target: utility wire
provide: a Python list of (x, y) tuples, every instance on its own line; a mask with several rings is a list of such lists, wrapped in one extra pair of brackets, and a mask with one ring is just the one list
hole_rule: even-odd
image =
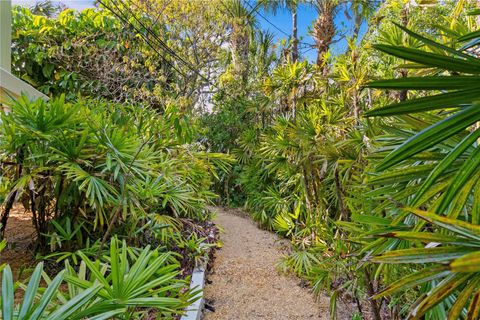
[[(180, 56), (165, 43), (159, 36), (156, 32), (149, 27), (145, 26), (142, 22), (131, 9), (127, 9), (130, 15), (156, 40), (162, 49), (182, 63), (190, 69), (194, 73), (202, 79), (209, 85), (215, 88), (220, 92), (224, 92), (224, 90), (220, 88), (211, 80), (205, 76), (189, 62)], [(134, 5), (131, 0), (127, 0), (130, 6), (127, 6), (127, 8), (131, 8), (132, 5)], [(125, 7), (123, 0), (118, 0), (121, 4)]]
[[(267, 18), (262, 14), (258, 11), (258, 5), (254, 8), (249, 2), (248, 0), (245, 0), (245, 4), (249, 6), (252, 10), (252, 12), (253, 12), (260, 17), (277, 30), (283, 34), (289, 37), (291, 37), (291, 34), (285, 31), (276, 25)], [(297, 43), (302, 44), (309, 46), (314, 46), (313, 44), (297, 40)]]
[[(186, 79), (188, 79), (187, 75), (178, 69), (175, 65), (162, 55), (154, 44), (155, 43), (165, 53), (176, 59), (201, 78), (208, 84), (225, 94), (224, 90), (220, 88), (211, 80), (205, 76), (189, 62), (180, 56), (165, 43), (154, 30), (144, 24), (136, 15), (131, 8), (132, 3), (128, 0), (130, 5), (126, 5), (122, 0), (110, 0), (118, 11), (118, 12), (106, 3), (105, 0), (99, 0), (97, 1), (110, 11), (116, 16), (125, 24), (133, 28), (138, 33), (139, 33), (146, 43), (176, 71)], [(253, 10), (249, 12), (249, 16), (254, 12), (259, 15), (272, 25), (275, 25), (270, 22), (257, 11), (258, 5), (255, 7), (251, 6), (248, 2), (245, 3)], [(143, 32), (133, 23), (132, 23), (130, 18), (132, 18), (143, 28), (145, 32)], [(127, 16), (117, 3), (117, 1), (123, 6), (130, 16)], [(228, 7), (220, 0), (220, 3), (229, 11)], [(145, 33), (154, 39), (152, 42), (145, 34)], [(313, 45), (303, 42), (298, 42), (309, 46)], [(287, 33), (276, 27), (278, 30), (287, 35)], [(232, 98), (236, 98), (234, 97), (226, 94)]]
[[(187, 76), (181, 71), (174, 66), (172, 62), (171, 62), (160, 53), (157, 48), (156, 48), (150, 43), (148, 38), (137, 28), (131, 24), (129, 23), (127, 18), (123, 16), (123, 12), (120, 14), (113, 9), (103, 1), (99, 0), (97, 1), (111, 12), (125, 24), (128, 25), (134, 29), (144, 40), (163, 60), (166, 63), (181, 75), (185, 77)], [(118, 6), (112, 1), (117, 8), (118, 10)], [(121, 12), (121, 10), (118, 11)]]
[[(127, 9), (127, 10), (131, 17), (133, 17), (135, 21), (137, 21), (140, 26), (146, 30), (149, 34), (153, 36), (154, 39), (159, 43), (161, 47), (165, 49), (168, 53), (176, 58), (186, 65), (193, 71), (198, 74), (198, 75), (203, 77), (191, 64), (181, 57), (166, 44), (152, 29), (144, 25), (143, 23), (136, 15), (132, 10), (133, 9)], [(133, 2), (129, 1), (129, 6), (125, 6), (125, 4), (122, 0), (118, 0), (123, 6), (129, 8), (131, 7), (132, 3)], [(206, 77), (205, 80), (207, 80)]]
[[(245, 8), (247, 12), (247, 17), (249, 18), (253, 18), (252, 14), (254, 14), (257, 10), (259, 6), (260, 6), (262, 2), (261, 1), (257, 1), (257, 5), (254, 7), (253, 8), (250, 4), (249, 7), (252, 9), (249, 11)], [(225, 3), (224, 0), (219, 0), (219, 1), (223, 8), (227, 11), (230, 16), (234, 17), (235, 15)], [(238, 0), (239, 4), (243, 6), (243, 5), (241, 0)]]
[[(194, 69), (191, 65), (182, 58), (175, 53), (152, 29), (144, 25), (142, 22), (131, 9), (127, 9), (128, 14), (132, 17), (134, 18), (134, 20), (138, 22), (143, 29), (158, 42), (164, 51), (165, 51), (175, 58), (179, 60), (190, 68), (198, 73), (198, 71)], [(129, 6), (126, 6), (124, 2), (122, 0), (118, 0), (124, 8), (130, 8), (131, 3), (130, 1)], [(116, 6), (115, 0), (112, 0), (118, 10), (121, 11), (121, 10), (117, 4)], [(128, 18), (129, 17), (125, 14), (124, 14), (126, 18)], [(133, 24), (128, 22), (129, 24), (133, 26)]]
[[(132, 18), (147, 32), (143, 32), (139, 28), (129, 21), (129, 17), (124, 13), (115, 0), (110, 1), (115, 5), (116, 10), (106, 4), (101, 0), (98, 1), (103, 5), (110, 11), (118, 17), (126, 24), (134, 28), (136, 32), (140, 34), (147, 44), (158, 54), (176, 71), (184, 77), (188, 78), (186, 74), (181, 71), (163, 56), (158, 50), (158, 49), (152, 42), (158, 42), (154, 44), (159, 46), (164, 52), (172, 56), (185, 65), (191, 70), (198, 75), (208, 83), (215, 86), (210, 80), (203, 75), (188, 62), (180, 56), (174, 51), (161, 39), (158, 36), (152, 29), (144, 25), (142, 21), (129, 9), (127, 9), (131, 19)], [(129, 8), (124, 2), (120, 0), (120, 4), (125, 8)], [(146, 36), (145, 37), (145, 33), (153, 38), (153, 41)]]
[(253, 6), (247, 1), (249, 0), (246, 0), (245, 3), (246, 4), (253, 10), (251, 11), (256, 13), (255, 14), (259, 16), (276, 29), (285, 35), (289, 37), (292, 35), (288, 33), (280, 28), (270, 21), (263, 15), (258, 11), (256, 9), (259, 7), (253, 8)]
[[(110, 0), (115, 6), (120, 13), (117, 12), (105, 3), (104, 0), (98, 0), (100, 4), (104, 5), (111, 12), (127, 25), (133, 27), (142, 37), (153, 50), (163, 58), (165, 59), (170, 66), (184, 77), (188, 79), (187, 75), (180, 71), (161, 54), (152, 42), (157, 42), (156, 45), (158, 45), (162, 51), (171, 56), (177, 59), (186, 66), (192, 71), (204, 80), (210, 85), (215, 88), (220, 92), (225, 93), (225, 91), (217, 86), (217, 85), (205, 76), (199, 71), (190, 63), (186, 61), (181, 57), (166, 44), (152, 29), (144, 25), (139, 18), (135, 15), (131, 9), (127, 9), (133, 19), (139, 23), (142, 28), (146, 31), (146, 33), (152, 37), (154, 41), (150, 41), (139, 28), (129, 21), (130, 20), (114, 0)], [(129, 8), (122, 0), (118, 0), (121, 5), (125, 8)], [(236, 98), (227, 94), (230, 98), (234, 99)]]

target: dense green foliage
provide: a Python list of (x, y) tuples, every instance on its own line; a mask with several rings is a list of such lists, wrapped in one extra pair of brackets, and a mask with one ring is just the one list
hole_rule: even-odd
[[(159, 37), (178, 53), (182, 60), (186, 60), (201, 72), (207, 74), (218, 65), (217, 60), (211, 58), (224, 42), (226, 37), (217, 10), (206, 2), (198, 1), (177, 0), (165, 6), (166, 1), (154, 2), (137, 2), (127, 8), (138, 14), (138, 20), (131, 18), (132, 25), (127, 26), (113, 13), (108, 10), (87, 9), (81, 12), (69, 9), (61, 11), (56, 18), (34, 15), (28, 9), (18, 6), (13, 9), (13, 42), (12, 53), (13, 73), (48, 95), (65, 94), (68, 100), (72, 100), (78, 95), (95, 98), (101, 97), (113, 102), (142, 103), (156, 109), (161, 110), (174, 99), (181, 108), (192, 106), (201, 96), (203, 91), (208, 89), (209, 83), (189, 66), (183, 65), (162, 54), (156, 40)], [(119, 6), (117, 2), (102, 1), (112, 8)], [(155, 38), (148, 35), (147, 28), (157, 34)], [(175, 19), (182, 12), (184, 19)], [(149, 11), (151, 15), (139, 15)]]
[[(82, 12), (64, 10), (55, 17), (36, 15), (24, 8), (13, 7), (13, 73), (50, 96), (50, 100), (31, 101), (25, 96), (8, 104), (7, 112), (2, 112), (0, 123), (0, 210), (3, 236), (11, 210), (20, 202), (31, 215), (36, 234), (35, 250), (38, 258), (45, 260), (45, 273), (40, 263), (32, 273), (28, 285), (20, 284), (24, 298), (23, 303), (18, 304), (14, 291), (19, 285), (11, 280), (20, 272), (4, 265), (2, 297), (2, 319), (31, 319), (126, 319), (150, 317), (176, 319), (193, 300), (196, 294), (188, 289), (188, 276), (196, 263), (202, 263), (210, 247), (215, 246), (215, 231), (208, 221), (210, 214), (207, 207), (217, 197), (210, 189), (219, 175), (228, 171), (233, 159), (227, 155), (209, 152), (196, 140), (198, 128), (191, 109), (199, 95), (201, 82), (182, 78), (172, 70), (178, 69), (155, 52), (133, 28), (125, 28), (121, 20), (108, 10), (89, 9)], [(181, 44), (181, 39), (174, 40), (187, 29), (196, 27), (192, 23), (181, 28), (165, 30), (173, 43)], [(54, 10), (47, 2), (35, 9), (41, 14)], [(198, 44), (197, 55), (207, 49), (202, 46), (210, 41)], [(123, 240), (123, 245), (119, 247), (117, 237)], [(204, 15), (213, 15), (212, 9)]]
[[(259, 225), (291, 240), (292, 250), (279, 263), (279, 270), (294, 273), (308, 282), (317, 295), (326, 291), (331, 297), (331, 318), (335, 318), (339, 302), (354, 319), (477, 319), (480, 315), (480, 183), (478, 90), (480, 69), (478, 19), (475, 1), (422, 1), (386, 0), (381, 2), (326, 0), (269, 2), (221, 1), (133, 1), (129, 7), (116, 0), (104, 0), (99, 8), (77, 12), (67, 9), (54, 18), (35, 15), (25, 8), (14, 8), (13, 72), (53, 98), (47, 102), (20, 98), (0, 120), (0, 195), (3, 225), (14, 202), (19, 200), (31, 212), (38, 239), (38, 248), (47, 260), (65, 263), (64, 271), (47, 283), (51, 289), (68, 282), (68, 292), (47, 295), (52, 289), (43, 290), (34, 304), (30, 303), (39, 287), (41, 264), (31, 275), (22, 304), (14, 306), (10, 267), (3, 271), (2, 311), (20, 319), (27, 313), (38, 312), (38, 318), (79, 319), (85, 316), (138, 318), (156, 308), (157, 315), (172, 317), (184, 308), (196, 293), (184, 292), (185, 261), (201, 261), (213, 241), (196, 231), (210, 218), (206, 205), (216, 200), (231, 206), (244, 206)], [(316, 63), (309, 63), (301, 53), (294, 23), (291, 38), (276, 44), (273, 35), (260, 29), (255, 17), (260, 7), (275, 12), (283, 5), (296, 18), (299, 3), (316, 9), (319, 17), (312, 25)], [(334, 21), (342, 14), (352, 21), (345, 52), (333, 54), (331, 46), (342, 32)], [(111, 251), (103, 250), (108, 241)]]
[[(255, 93), (246, 94), (246, 116), (239, 121), (232, 117), (227, 121), (238, 121), (232, 149), (239, 162), (236, 176), (230, 178), (230, 184), (246, 198), (244, 204), (261, 225), (291, 239), (294, 250), (279, 265), (282, 270), (294, 272), (309, 281), (316, 292), (331, 291), (333, 317), (336, 297), (351, 295), (359, 316), (376, 319), (395, 318), (457, 319), (466, 316), (469, 320), (478, 317), (476, 269), (477, 244), (478, 174), (476, 149), (478, 136), (475, 82), (477, 58), (466, 52), (476, 45), (477, 33), (467, 34), (475, 24), (466, 14), (471, 2), (455, 2), (429, 7), (412, 7), (400, 1), (385, 1), (371, 18), (372, 29), (357, 46), (352, 39), (346, 52), (316, 66), (303, 62), (283, 60), (258, 83)], [(371, 78), (399, 77), (404, 79), (369, 82)], [(364, 111), (369, 116), (383, 116), (383, 118), (361, 118)], [(387, 89), (387, 94), (364, 87)], [(434, 91), (435, 96), (427, 98), (425, 90)], [(412, 32), (412, 28), (426, 32), (422, 35)], [(220, 120), (226, 113), (217, 112)], [(252, 121), (245, 126), (245, 119)], [(435, 20), (441, 14), (444, 19)]]
[(174, 108), (166, 110), (162, 117), (153, 111), (84, 100), (74, 103), (66, 103), (62, 97), (45, 103), (42, 99), (30, 104), (24, 97), (11, 106), (11, 112), (2, 116), (2, 147), (5, 162), (11, 163), (4, 172), (11, 190), (9, 199), (21, 198), (33, 214), (34, 224), (41, 241), (48, 228), (48, 222), (54, 222), (57, 230), (69, 223), (73, 225), (73, 238), (63, 239), (57, 231), (55, 236), (50, 235), (52, 249), (62, 245), (70, 249), (73, 244), (82, 247), (86, 238), (85, 230), (102, 235), (110, 223), (120, 224), (125, 234), (132, 233), (143, 224), (148, 216), (165, 214), (175, 217), (194, 217), (202, 220), (204, 207), (214, 196), (209, 190), (216, 163), (227, 167), (227, 158), (214, 154), (205, 154), (196, 144), (189, 144), (191, 133), (184, 120)]
[[(14, 286), (11, 269), (8, 265), (2, 274), (2, 319), (86, 319), (109, 319), (113, 317), (123, 319), (139, 318), (150, 308), (155, 307), (158, 317), (169, 317), (173, 314), (178, 313), (188, 305), (193, 296), (185, 290), (185, 284), (174, 278), (179, 274), (175, 271), (178, 267), (169, 253), (160, 253), (147, 247), (140, 252), (128, 247), (124, 241), (120, 248), (115, 237), (111, 242), (109, 255), (102, 259), (101, 263), (95, 263), (85, 256), (77, 271), (66, 262), (66, 268), (51, 279), (43, 273), (43, 263), (38, 264), (31, 276), (28, 285), (23, 288), (25, 291), (22, 303), (15, 303)], [(63, 292), (59, 289), (63, 282), (68, 288)], [(41, 279), (49, 285), (45, 288), (40, 287)]]
[[(79, 13), (72, 10), (62, 11), (56, 19), (32, 15), (28, 9), (17, 7), (12, 17), (15, 30), (13, 40), (15, 44), (12, 56), (14, 72), (46, 94), (58, 95), (65, 92), (68, 99), (73, 99), (79, 94), (96, 97), (101, 96), (112, 101), (139, 100), (160, 106), (160, 98), (164, 93), (159, 82), (164, 75), (157, 70), (161, 63), (160, 59), (152, 55), (153, 51), (146, 51), (142, 39), (138, 39), (134, 33), (122, 27), (121, 23), (111, 15), (91, 9)], [(129, 50), (129, 46), (135, 46), (136, 51)], [(92, 59), (83, 58), (88, 56), (96, 58)]]

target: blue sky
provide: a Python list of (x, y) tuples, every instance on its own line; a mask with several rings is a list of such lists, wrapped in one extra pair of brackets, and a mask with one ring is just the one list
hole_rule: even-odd
[[(316, 10), (311, 5), (301, 4), (298, 9), (298, 34), (301, 42), (300, 49), (301, 55), (310, 61), (315, 61), (316, 57), (316, 50), (308, 50), (308, 44), (314, 44), (313, 40), (309, 33), (317, 14)], [(268, 30), (275, 35), (277, 42), (289, 37), (283, 33), (291, 34), (292, 25), (290, 12), (285, 9), (277, 11), (275, 15), (273, 13), (260, 10), (261, 15), (266, 18), (266, 20), (257, 14), (257, 21), (261, 29)], [(63, 3), (68, 7), (75, 9), (80, 10), (93, 6), (93, 0), (64, 0), (59, 2)], [(336, 17), (335, 22), (340, 31), (353, 27), (351, 21), (346, 18), (342, 11)], [(346, 40), (344, 39), (332, 45), (332, 52), (337, 54), (346, 50)], [(37, 0), (12, 0), (13, 4), (19, 4), (29, 6), (34, 4)], [(255, 0), (247, 0), (252, 5), (254, 5)], [(274, 24), (277, 28), (273, 27), (270, 23)], [(364, 25), (362, 29), (366, 29)]]
[[(314, 42), (310, 34), (310, 31), (318, 15), (316, 10), (313, 6), (306, 4), (301, 4), (298, 8), (297, 16), (298, 22), (298, 35), (302, 44), (300, 44), (300, 51), (302, 56), (310, 61), (316, 61), (316, 49), (308, 50), (308, 44), (313, 45)], [(266, 20), (260, 16), (257, 15), (257, 20), (263, 30), (268, 30), (275, 34), (278, 40), (289, 38), (284, 33), (290, 34), (292, 29), (292, 21), (290, 12), (285, 9), (281, 10), (278, 10), (275, 15), (269, 12), (260, 11), (261, 15), (265, 17)], [(338, 29), (342, 31), (346, 29), (351, 29), (353, 25), (351, 21), (346, 18), (341, 10), (335, 19), (335, 23)], [(347, 41), (343, 39), (331, 45), (334, 55), (345, 51), (347, 46)], [(265, 20), (269, 21), (284, 32), (278, 30), (268, 22)], [(361, 33), (365, 32), (365, 26), (362, 26)]]

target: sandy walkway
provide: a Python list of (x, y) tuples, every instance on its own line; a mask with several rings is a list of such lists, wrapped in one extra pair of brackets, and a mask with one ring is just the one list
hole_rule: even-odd
[(224, 245), (222, 249), (217, 252), (213, 271), (208, 278), (212, 283), (206, 285), (205, 294), (206, 301), (215, 308), (215, 312), (205, 310), (204, 320), (220, 320), (291, 319), (299, 320), (306, 319), (328, 319), (328, 298), (322, 298), (320, 302), (315, 302), (313, 297), (308, 290), (299, 286), (300, 280), (292, 277), (287, 277), (279, 274), (275, 266), (285, 250), (286, 243), (272, 233), (258, 229), (250, 219), (236, 215), (230, 210), (218, 209), (216, 222), (225, 229), (221, 236)]

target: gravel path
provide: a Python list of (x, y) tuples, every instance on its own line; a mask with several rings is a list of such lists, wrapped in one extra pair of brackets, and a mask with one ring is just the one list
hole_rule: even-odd
[(215, 312), (204, 310), (204, 320), (237, 320), (274, 319), (285, 320), (320, 319), (325, 320), (329, 319), (328, 312), (329, 305), (327, 297), (322, 297), (317, 303), (307, 289), (299, 286), (300, 280), (296, 278), (282, 275), (278, 273), (275, 266), (288, 247), (288, 243), (269, 232), (259, 229), (248, 217), (238, 215), (238, 210), (226, 210), (219, 208), (215, 208), (217, 215), (216, 221), (224, 230), (220, 237), (224, 246), (217, 252), (212, 273), (207, 277), (211, 284), (207, 284), (204, 292), (207, 303), (215, 308)]

